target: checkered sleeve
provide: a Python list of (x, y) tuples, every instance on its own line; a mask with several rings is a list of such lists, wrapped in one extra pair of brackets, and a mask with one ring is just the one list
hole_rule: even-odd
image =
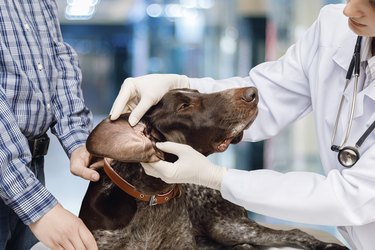
[(0, 131), (2, 131), (0, 134), (0, 197), (9, 207), (15, 211), (20, 218), (25, 224), (29, 224), (38, 220), (55, 205), (57, 201), (38, 180), (27, 166), (31, 160), (31, 155), (26, 138), (21, 132), (18, 126), (10, 107), (3, 89), (1, 87), (0, 92)]
[(54, 40), (52, 50), (55, 63), (59, 73), (57, 85), (57, 93), (53, 101), (54, 110), (57, 123), (52, 129), (52, 131), (59, 139), (66, 152), (69, 156), (76, 148), (84, 144), (89, 133), (92, 128), (92, 115), (88, 108), (85, 105), (81, 88), (81, 83), (82, 77), (77, 55), (75, 51), (67, 44), (63, 40), (57, 16), (56, 8), (46, 8), (46, 19), (54, 20), (52, 21), (53, 26), (50, 30), (50, 35), (54, 37), (50, 40)]

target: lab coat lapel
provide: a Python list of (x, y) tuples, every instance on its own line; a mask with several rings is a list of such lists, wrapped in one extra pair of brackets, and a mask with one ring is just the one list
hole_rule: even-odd
[(348, 68), (353, 55), (355, 45), (357, 37), (353, 34), (354, 35), (350, 34), (351, 35), (346, 36), (341, 40), (337, 50), (336, 51), (333, 56), (333, 61), (335, 62), (346, 71), (347, 71)]
[[(338, 48), (332, 57), (334, 62), (341, 67), (346, 71), (347, 71), (352, 58), (357, 37), (355, 34), (349, 34), (348, 36), (344, 37), (344, 39), (340, 41), (340, 46), (339, 44)], [(357, 96), (356, 109), (354, 116), (354, 118), (361, 116), (363, 113), (363, 93), (359, 93)], [(352, 91), (349, 91), (350, 87), (349, 86), (348, 91), (345, 91), (344, 95), (347, 102), (351, 102), (352, 96)], [(343, 79), (343, 84), (345, 80), (346, 79)], [(372, 95), (374, 98), (375, 94)]]
[(370, 85), (366, 88), (368, 88), (366, 92), (366, 95), (372, 99), (374, 102), (375, 100), (375, 83), (370, 83)]
[[(355, 34), (351, 33), (346, 35), (341, 39), (342, 40), (337, 41), (337, 48), (332, 57), (332, 60), (337, 64), (339, 68), (341, 68), (345, 71), (345, 75), (348, 69), (353, 55), (356, 38)], [(351, 101), (351, 94), (350, 90), (348, 94), (348, 89), (351, 89), (349, 88), (348, 87), (344, 93), (337, 93), (340, 94), (344, 94), (344, 100), (345, 98), (344, 107), (342, 111), (342, 112), (346, 114), (348, 112), (343, 111)], [(346, 116), (344, 117), (341, 116), (341, 120), (340, 124), (341, 124), (343, 131), (346, 127)], [(345, 81), (345, 80), (344, 76), (341, 83), (344, 87)], [(335, 73), (337, 72), (333, 72), (333, 74)]]

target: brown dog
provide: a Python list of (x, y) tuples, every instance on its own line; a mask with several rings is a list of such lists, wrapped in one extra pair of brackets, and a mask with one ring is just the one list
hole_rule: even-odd
[(264, 246), (292, 246), (304, 249), (348, 249), (336, 244), (322, 242), (299, 230), (281, 231), (264, 227), (249, 219), (246, 210), (222, 198), (220, 192), (196, 185), (173, 185), (165, 183), (159, 179), (146, 175), (139, 162), (151, 162), (160, 159), (175, 161), (175, 156), (155, 150), (154, 143), (165, 140), (188, 144), (205, 155), (226, 150), (230, 143), (240, 142), (244, 130), (252, 123), (256, 116), (258, 99), (256, 88), (238, 88), (210, 94), (204, 94), (191, 90), (174, 90), (167, 93), (160, 102), (148, 111), (139, 124), (132, 128), (127, 121), (128, 115), (124, 115), (115, 121), (104, 120), (95, 128), (88, 138), (87, 145), (89, 152), (98, 157), (106, 157), (114, 160), (111, 164), (107, 163), (99, 182), (91, 182), (82, 204), (80, 216), (95, 236), (100, 249), (254, 249)]

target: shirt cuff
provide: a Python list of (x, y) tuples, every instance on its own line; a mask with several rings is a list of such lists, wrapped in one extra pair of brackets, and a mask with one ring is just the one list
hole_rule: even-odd
[(41, 218), (45, 214), (57, 204), (57, 199), (37, 180), (33, 182), (23, 192), (16, 196), (12, 199), (5, 202), (19, 217), (23, 222), (24, 224), (28, 225), (35, 222)]
[(73, 130), (71, 131), (65, 135), (60, 137), (60, 141), (63, 147), (69, 158), (74, 150), (83, 145), (85, 145), (89, 133), (88, 131), (84, 129), (79, 129), (81, 130)]

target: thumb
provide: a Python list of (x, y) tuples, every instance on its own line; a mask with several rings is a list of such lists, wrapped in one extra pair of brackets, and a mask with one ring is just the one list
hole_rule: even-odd
[(160, 161), (147, 163), (141, 163), (143, 167), (144, 165), (151, 171), (155, 171), (159, 173), (164, 173), (173, 168), (174, 166), (174, 164), (173, 163), (161, 160)]
[(154, 167), (149, 164), (151, 163), (142, 163), (141, 161), (141, 164), (144, 170), (147, 175), (155, 177), (159, 177), (160, 176), (158, 172), (153, 168)]
[(94, 181), (98, 181), (100, 177), (97, 171), (88, 168), (84, 166), (80, 166), (74, 165), (71, 168), (71, 170), (72, 174), (78, 176), (87, 180)]
[(150, 107), (154, 105), (154, 102), (147, 98), (141, 98), (138, 104), (130, 114), (128, 121), (131, 126), (135, 126), (140, 120)]
[(160, 160), (161, 161), (150, 163), (141, 163), (141, 164), (145, 171), (147, 175), (160, 178), (160, 177), (168, 175), (167, 173), (173, 170), (174, 165), (172, 163)]

